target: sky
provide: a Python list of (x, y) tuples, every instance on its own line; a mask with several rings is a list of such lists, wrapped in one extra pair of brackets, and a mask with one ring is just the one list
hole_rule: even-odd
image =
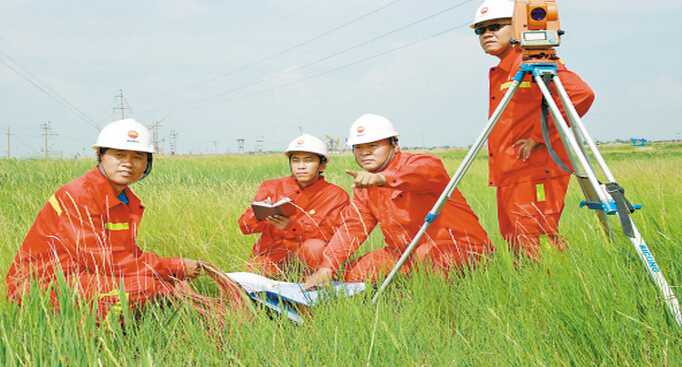
[[(350, 126), (363, 113), (380, 113), (392, 121), (400, 135), (401, 145), (409, 147), (471, 146), (487, 123), (488, 71), (499, 59), (483, 53), (469, 25), (481, 1), (451, 0), (160, 0), (156, 1), (14, 0), (0, 3), (0, 153), (16, 158), (41, 157), (45, 155), (61, 157), (90, 156), (100, 128), (124, 116), (146, 125), (157, 125), (158, 143), (168, 154), (174, 141), (176, 154), (238, 153), (240, 139), (247, 153), (262, 144), (264, 150), (281, 151), (302, 132), (325, 139), (327, 135), (344, 143)], [(569, 69), (580, 75), (595, 91), (596, 100), (583, 121), (593, 139), (603, 141), (622, 139), (675, 140), (682, 136), (682, 53), (676, 25), (682, 18), (682, 1), (591, 0), (557, 0), (562, 29), (567, 31), (557, 51)]]

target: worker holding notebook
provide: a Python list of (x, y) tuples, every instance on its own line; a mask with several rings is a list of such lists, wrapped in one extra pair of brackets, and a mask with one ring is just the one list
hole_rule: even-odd
[[(264, 181), (258, 189), (252, 204), (239, 219), (240, 230), (245, 234), (261, 234), (254, 244), (251, 258), (247, 265), (248, 269), (266, 276), (280, 275), (297, 263), (310, 270), (316, 270), (318, 264), (322, 262), (322, 251), (341, 222), (340, 211), (349, 203), (349, 195), (341, 188), (327, 182), (322, 174), (326, 168), (329, 158), (324, 142), (306, 133), (291, 142), (283, 154), (288, 158), (292, 174), (286, 177)], [(260, 216), (261, 211), (265, 213), (265, 218)]]

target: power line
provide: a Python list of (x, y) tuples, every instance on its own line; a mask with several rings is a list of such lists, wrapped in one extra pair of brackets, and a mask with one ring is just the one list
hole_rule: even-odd
[(382, 10), (402, 0), (396, 0), (346, 23), (321, 34), (278, 53), (272, 55), (260, 60), (228, 73), (191, 85), (155, 96), (156, 97), (164, 96), (199, 86), (237, 73), (282, 55), (330, 34)]
[(445, 13), (473, 1), (474, 0), (467, 0), (463, 2), (404, 26), (367, 41), (361, 43), (349, 48), (301, 66), (296, 69), (283, 72), (247, 85), (232, 89), (221, 93), (172, 106), (145, 111), (145, 112), (160, 111), (181, 107), (222, 96), (244, 89), (249, 88), (286, 75), (330, 59), (345, 53), (356, 49), (396, 33), (421, 23), (425, 21)]
[(43, 82), (24, 68), (4, 52), (0, 51), (0, 53), (16, 65), (27, 74), (36, 80), (48, 90), (53, 94), (51, 94), (11, 66), (4, 61), (0, 60), (3, 64), (30, 83), (73, 113), (86, 122), (97, 129), (98, 131), (100, 130), (96, 123), (89, 118), (64, 98), (62, 97)]
[(186, 110), (210, 106), (230, 102), (232, 101), (249, 97), (296, 84), (321, 76), (341, 70), (385, 55), (414, 45), (432, 38), (437, 37), (455, 30), (470, 25), (468, 21), (467, 23), (463, 24), (424, 38), (406, 44), (374, 55), (333, 69), (314, 75), (295, 81), (249, 94), (220, 101), (189, 107), (178, 109), (179, 110)]
[[(306, 9), (311, 7), (316, 4), (321, 2), (324, 0), (315, 0), (291, 12), (280, 18), (280, 19), (270, 23), (270, 27), (263, 27), (258, 31), (253, 33), (238, 40), (230, 45), (233, 47), (237, 45), (241, 44), (265, 32), (269, 29), (273, 27), (273, 23), (274, 24), (280, 23), (290, 18)], [(159, 97), (178, 92), (187, 89), (194, 87), (191, 85), (175, 90), (155, 95), (138, 98), (136, 100), (145, 100)], [(174, 73), (180, 71), (185, 67), (175, 69), (169, 73)], [(235, 27), (228, 27), (224, 32), (229, 32)], [(208, 83), (213, 79), (199, 83)]]
[(13, 139), (13, 141), (17, 141), (27, 148), (33, 153), (37, 153), (38, 151), (38, 150), (28, 144), (21, 139), (19, 139), (15, 133), (12, 133)]

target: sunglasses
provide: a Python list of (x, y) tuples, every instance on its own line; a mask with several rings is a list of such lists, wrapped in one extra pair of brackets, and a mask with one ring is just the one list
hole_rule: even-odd
[(481, 36), (479, 35), (483, 35), (486, 31), (487, 30), (493, 32), (497, 31), (503, 27), (503, 26), (510, 25), (510, 23), (501, 24), (495, 23), (496, 24), (491, 24), (485, 27), (479, 27), (475, 29), (474, 30), (475, 34)]

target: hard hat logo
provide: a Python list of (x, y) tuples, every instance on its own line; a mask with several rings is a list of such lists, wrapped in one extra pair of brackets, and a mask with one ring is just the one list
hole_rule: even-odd
[(133, 139), (134, 139), (138, 138), (139, 134), (137, 131), (132, 130), (128, 132), (128, 136)]
[(305, 141), (301, 139), (302, 140), (298, 140), (297, 143), (297, 145), (301, 145), (305, 143)]
[(361, 132), (362, 134), (365, 130), (364, 126), (360, 126), (357, 128), (357, 132), (361, 134)]
[(485, 8), (482, 8), (480, 12), (482, 15), (487, 13), (489, 9), (487, 7), (483, 7)]

